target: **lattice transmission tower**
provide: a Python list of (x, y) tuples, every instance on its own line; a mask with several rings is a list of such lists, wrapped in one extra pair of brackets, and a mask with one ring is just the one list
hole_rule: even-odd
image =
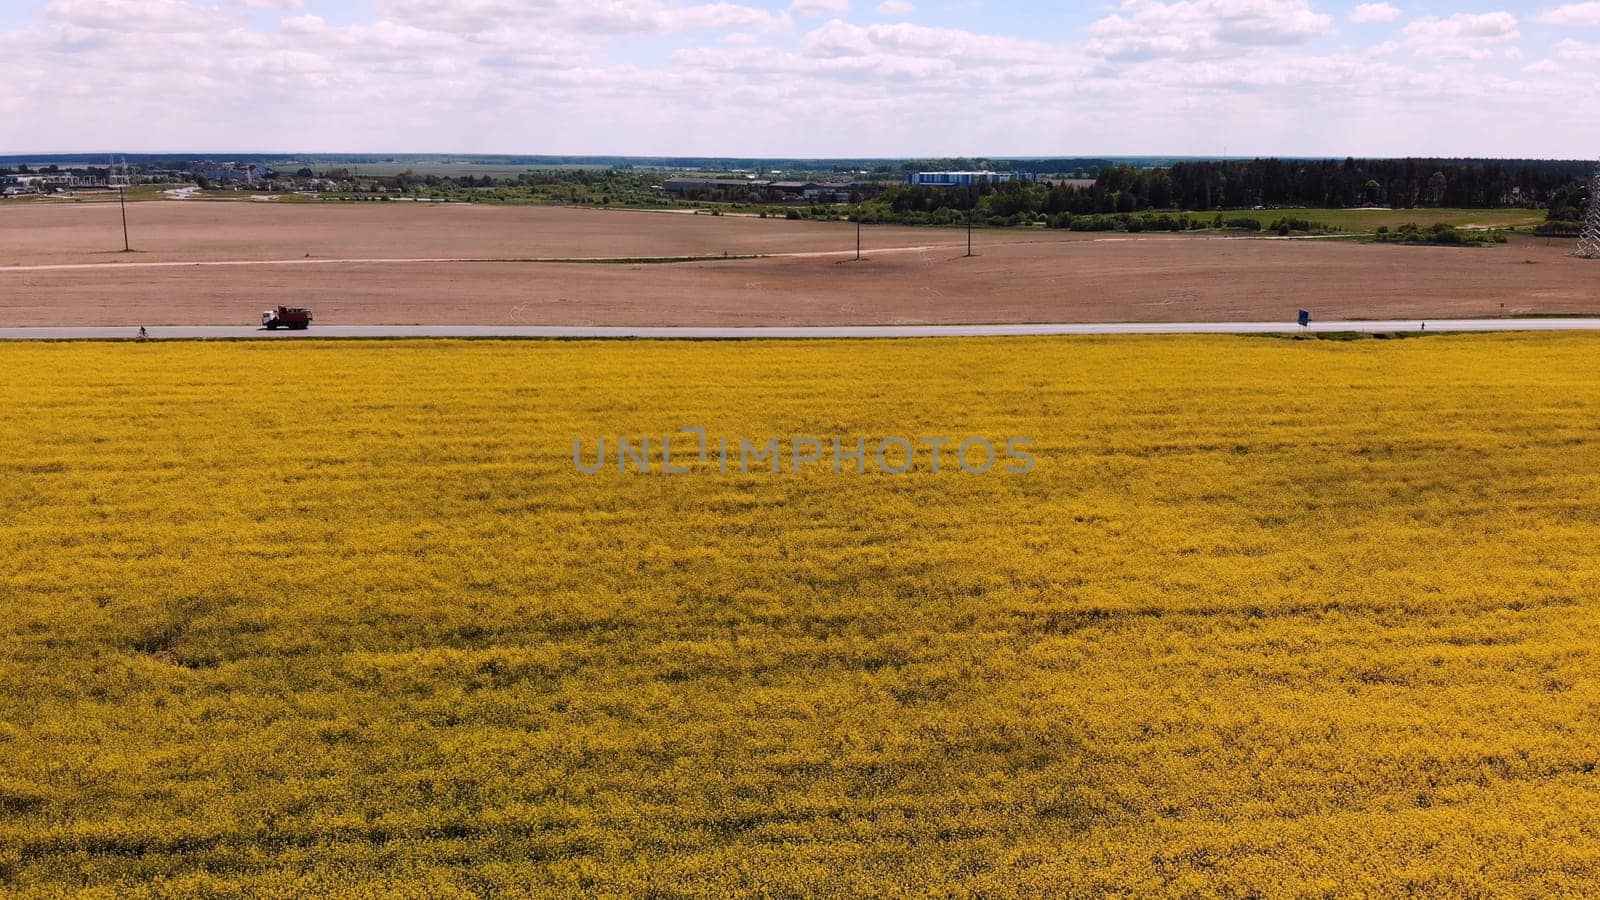
[(133, 173), (131, 167), (126, 161), (125, 157), (120, 160), (112, 157), (108, 167), (108, 187), (130, 187), (137, 183)]
[(1577, 255), (1587, 259), (1600, 259), (1600, 168), (1596, 172), (1590, 183), (1584, 225), (1578, 244)]

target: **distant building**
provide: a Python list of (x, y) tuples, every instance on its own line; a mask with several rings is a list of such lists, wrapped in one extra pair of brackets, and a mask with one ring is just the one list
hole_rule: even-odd
[(805, 199), (822, 202), (841, 203), (847, 203), (858, 200), (862, 197), (864, 186), (859, 183), (828, 183), (820, 184), (814, 183), (805, 185), (802, 194)]
[(753, 199), (767, 202), (796, 201), (801, 200), (836, 203), (847, 203), (860, 197), (867, 186), (859, 182), (831, 183), (737, 179), (715, 179), (673, 178), (664, 183), (664, 190), (668, 195), (717, 200), (736, 199)]
[(194, 165), (192, 174), (205, 178), (214, 183), (248, 182), (270, 177), (274, 174), (267, 167), (254, 164), (241, 164), (233, 162), (223, 162), (205, 161)]
[(1096, 178), (1052, 178), (1050, 179), (1041, 179), (1041, 181), (1051, 187), (1057, 187), (1092, 188), (1096, 186), (1098, 182)]
[(703, 194), (709, 196), (719, 196), (736, 191), (759, 191), (768, 186), (770, 182), (756, 181), (744, 179), (710, 179), (676, 178), (665, 181), (665, 189), (668, 194), (680, 195)]
[(808, 201), (830, 203), (848, 203), (860, 198), (864, 191), (865, 186), (858, 182), (840, 183), (830, 183), (787, 181), (773, 181), (765, 187), (764, 194), (769, 200), (802, 199)]
[(43, 174), (7, 175), (1, 182), (10, 194), (37, 192), (42, 193), (80, 188), (105, 187), (106, 179), (85, 174), (56, 172)]
[(1028, 181), (1037, 181), (1037, 176), (1032, 173), (1021, 173), (986, 171), (936, 171), (912, 173), (908, 175), (908, 184), (914, 186), (955, 187), (966, 187), (982, 183), (1003, 183), (1018, 179)]

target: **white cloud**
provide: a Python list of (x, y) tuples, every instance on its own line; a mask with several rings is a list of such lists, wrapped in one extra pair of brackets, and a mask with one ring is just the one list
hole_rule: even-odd
[(1383, 2), (1364, 3), (1357, 6), (1350, 15), (1350, 21), (1357, 24), (1389, 23), (1398, 20), (1402, 15), (1402, 11), (1393, 5)]
[(201, 6), (178, 0), (56, 0), (44, 8), (44, 15), (72, 26), (122, 31), (191, 32), (209, 31), (225, 24), (234, 24), (239, 21), (236, 13), (213, 6)]
[(815, 17), (848, 14), (850, 7), (850, 0), (795, 0), (790, 7), (791, 14), (802, 17)]
[(1074, 56), (1072, 52), (1058, 46), (1031, 40), (978, 34), (958, 29), (932, 27), (903, 23), (857, 26), (836, 19), (805, 35), (801, 43), (802, 49), (808, 56), (828, 58), (863, 56), (908, 57), (939, 60), (946, 63), (961, 65), (1036, 62), (1062, 62)]
[(1493, 48), (1514, 41), (1520, 37), (1517, 18), (1511, 14), (1503, 11), (1483, 14), (1456, 14), (1447, 18), (1429, 17), (1418, 19), (1407, 25), (1403, 31), (1407, 46), (1419, 57), (1443, 59), (1486, 59), (1494, 54)]
[(790, 26), (787, 17), (758, 8), (728, 3), (713, 3), (702, 5), (663, 9), (647, 19), (650, 26), (639, 30), (670, 32), (688, 30), (719, 30), (752, 28), (770, 31), (787, 31)]
[(264, 10), (297, 10), (305, 8), (305, 0), (234, 0), (235, 4), (249, 8)]
[(1543, 24), (1571, 27), (1600, 27), (1600, 2), (1585, 2), (1565, 5), (1547, 11), (1538, 16), (1538, 21)]
[(1592, 72), (1600, 60), (1600, 44), (1568, 39), (1556, 44), (1553, 57), (1542, 60), (1524, 67), (1522, 71), (1527, 74), (1540, 76), (1561, 75), (1570, 81), (1577, 72)]
[(280, 27), (285, 33), (306, 35), (320, 33), (326, 29), (326, 22), (320, 17), (313, 14), (308, 14), (301, 16), (286, 18), (280, 22)]
[(456, 0), (447, 4), (433, 0), (378, 0), (378, 12), (385, 19), (435, 30), (465, 34), (488, 32), (512, 26), (603, 35), (632, 34), (663, 34), (695, 30), (744, 29), (787, 31), (790, 27), (788, 15), (751, 6), (722, 2), (693, 5), (682, 5), (651, 0)]
[[(1027, 18), (988, 15), (968, 30), (879, 18), (913, 11), (911, 0), (868, 0), (806, 24), (799, 10), (842, 7), (749, 0), (378, 0), (351, 5), (336, 20), (315, 3), (273, 22), (247, 13), (240, 0), (26, 0), (35, 12), (0, 24), (0, 54), (11, 82), (0, 103), (7, 121), (27, 121), (30, 144), (67, 148), (116, 143), (130, 150), (216, 146), (434, 150), (444, 152), (603, 152), (702, 155), (933, 155), (1084, 152), (1088, 134), (1100, 153), (1215, 152), (1219, 132), (1236, 148), (1289, 155), (1370, 154), (1568, 156), (1600, 141), (1600, 119), (1569, 115), (1600, 91), (1600, 46), (1567, 40), (1524, 67), (1517, 18), (1509, 13), (1451, 16), (1466, 0), (1432, 0), (1438, 14), (1378, 34), (1351, 28), (1346, 49), (1334, 51), (1328, 0), (1117, 0), (1113, 13), (1076, 32), (1041, 40)], [(231, 98), (205, 116), (171, 116), (170, 97), (200, 93)]]
[(267, 53), (242, 57), (227, 61), (226, 66), (230, 73), (245, 76), (287, 76), (300, 81), (306, 76), (333, 73), (337, 68), (333, 61), (319, 54), (293, 50), (275, 50)]
[(1314, 11), (1305, 0), (1181, 0), (1169, 3), (1158, 0), (1124, 0), (1118, 13), (1095, 22), (1090, 29), (1092, 39), (1088, 46), (1091, 53), (1118, 61), (1175, 57), (1198, 57), (1233, 55), (1252, 47), (1297, 44), (1332, 33), (1332, 18)]
[(1570, 62), (1593, 63), (1600, 63), (1600, 44), (1592, 44), (1569, 39), (1561, 42), (1556, 48), (1556, 55), (1559, 59)]

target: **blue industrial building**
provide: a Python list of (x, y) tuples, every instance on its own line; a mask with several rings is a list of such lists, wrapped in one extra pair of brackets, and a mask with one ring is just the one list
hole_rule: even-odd
[(908, 184), (914, 186), (957, 187), (966, 187), (981, 183), (1002, 183), (1017, 179), (1034, 182), (1038, 177), (1032, 173), (1023, 173), (984, 171), (937, 171), (912, 173), (908, 175)]

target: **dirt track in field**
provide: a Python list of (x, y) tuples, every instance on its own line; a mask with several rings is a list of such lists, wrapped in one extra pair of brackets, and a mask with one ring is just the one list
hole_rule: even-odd
[[(267, 305), (310, 305), (325, 324), (818, 325), (994, 322), (1249, 321), (1292, 319), (1294, 309), (1309, 306), (1320, 319), (1473, 317), (1506, 314), (1600, 313), (1600, 265), (1572, 259), (1570, 243), (1523, 239), (1490, 249), (1376, 246), (1324, 241), (1288, 241), (1159, 236), (1122, 237), (1029, 231), (979, 232), (977, 257), (966, 259), (963, 231), (868, 227), (866, 248), (927, 247), (855, 260), (832, 255), (663, 264), (438, 262), (456, 257), (644, 257), (846, 252), (854, 248), (855, 228), (847, 224), (535, 207), (144, 202), (128, 207), (138, 254), (107, 252), (122, 239), (114, 206), (102, 204), (0, 204), (0, 326), (250, 323)], [(278, 264), (6, 271), (22, 267), (164, 262), (273, 262)], [(389, 262), (295, 263), (314, 260), (383, 258)]]

